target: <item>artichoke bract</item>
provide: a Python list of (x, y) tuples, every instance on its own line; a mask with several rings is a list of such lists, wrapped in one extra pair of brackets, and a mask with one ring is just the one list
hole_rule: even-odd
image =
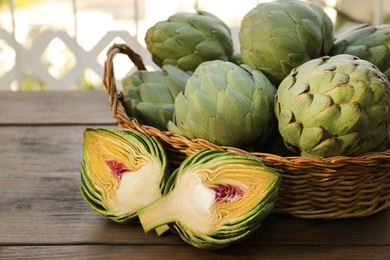
[(287, 146), (293, 149), (297, 149), (303, 156), (326, 157), (344, 155), (355, 156), (375, 149), (385, 143), (389, 129), (390, 111), (390, 84), (386, 77), (372, 63), (347, 54), (343, 54), (330, 57), (328, 56), (314, 59), (303, 64), (295, 69), (283, 80), (278, 89), (275, 100), (275, 112), (278, 122), (279, 131)]
[(152, 59), (157, 65), (161, 66), (165, 64), (171, 64), (188, 71), (193, 71), (201, 62), (216, 59), (225, 60), (229, 60), (233, 53), (233, 43), (230, 30), (225, 23), (213, 14), (203, 11), (198, 11), (197, 13), (179, 12), (171, 16), (166, 20), (160, 21), (148, 29), (145, 36), (145, 40), (146, 46), (152, 55)]
[(167, 125), (168, 121), (172, 120), (174, 111), (174, 101), (177, 95), (182, 91), (183, 91), (186, 83), (191, 74), (172, 65), (164, 65), (161, 71), (138, 71), (125, 78), (122, 82), (123, 88), (123, 104), (127, 113), (138, 119), (142, 123), (153, 126), (161, 130), (167, 130)]
[(337, 38), (329, 54), (332, 56), (339, 54), (350, 54), (373, 63), (376, 66), (385, 74), (388, 79), (390, 79), (390, 24), (386, 24), (374, 26), (372, 25), (362, 24), (351, 28), (339, 36)]
[(199, 151), (188, 157), (172, 175), (168, 181), (164, 195), (139, 211), (139, 219), (145, 232), (167, 224), (177, 231), (184, 241), (198, 248), (207, 249), (218, 249), (223, 248), (234, 242), (240, 241), (256, 230), (261, 224), (264, 219), (272, 211), (281, 181), (281, 175), (273, 169), (265, 166), (259, 158), (247, 155), (239, 155), (223, 151), (205, 149)]
[(243, 63), (260, 70), (269, 78), (272, 83), (276, 86), (290, 73), (292, 69), (309, 60), (328, 54), (334, 42), (333, 25), (331, 20), (320, 6), (314, 3), (307, 3), (297, 0), (278, 0), (259, 4), (245, 15), (241, 22), (239, 34), (239, 39), (241, 47), (241, 56)]
[(161, 197), (165, 183), (168, 178), (167, 160), (162, 146), (156, 139), (134, 131), (113, 129), (87, 128), (84, 133), (83, 152), (83, 158), (81, 166), (81, 193), (85, 201), (93, 211), (105, 216), (114, 221), (120, 223), (130, 222), (137, 217), (137, 211), (151, 202)]
[(209, 140), (220, 145), (242, 147), (256, 142), (260, 144), (265, 141), (269, 134), (275, 121), (273, 110), (274, 98), (276, 89), (260, 71), (253, 70), (247, 66), (239, 66), (230, 62), (217, 60), (204, 62), (198, 67), (186, 83), (185, 90), (176, 97), (174, 119), (168, 123), (168, 129), (192, 139), (199, 138)]

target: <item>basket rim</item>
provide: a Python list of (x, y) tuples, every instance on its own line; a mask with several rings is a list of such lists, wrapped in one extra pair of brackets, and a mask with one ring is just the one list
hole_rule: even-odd
[(126, 129), (132, 129), (148, 135), (154, 136), (168, 144), (182, 153), (188, 155), (199, 150), (208, 148), (209, 149), (223, 150), (235, 153), (242, 154), (253, 155), (258, 157), (265, 158), (270, 161), (297, 164), (301, 165), (314, 164), (320, 165), (325, 164), (330, 168), (336, 168), (346, 164), (369, 165), (374, 165), (381, 160), (390, 160), (390, 149), (382, 151), (372, 151), (354, 156), (341, 155), (321, 158), (296, 155), (288, 156), (284, 156), (263, 152), (252, 152), (236, 147), (218, 145), (208, 140), (202, 139), (191, 139), (176, 133), (170, 131), (158, 129), (155, 127), (139, 123), (136, 118), (128, 115), (122, 103), (122, 92), (118, 92), (115, 81), (115, 75), (113, 65), (113, 60), (116, 54), (124, 54), (128, 56), (137, 68), (139, 70), (147, 70), (143, 62), (142, 57), (135, 52), (126, 44), (121, 44), (115, 43), (107, 50), (104, 66), (103, 82), (109, 96), (109, 103), (112, 115), (120, 126)]

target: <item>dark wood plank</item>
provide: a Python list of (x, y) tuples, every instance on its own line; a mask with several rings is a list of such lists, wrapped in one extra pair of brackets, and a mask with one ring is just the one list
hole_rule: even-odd
[[(80, 181), (79, 171), (74, 172), (40, 173), (16, 172), (9, 174), (0, 174), (0, 189), (2, 193), (0, 200), (0, 245), (51, 244), (89, 244), (100, 243), (123, 244), (182, 244), (181, 240), (175, 235), (157, 237), (153, 232), (145, 234), (140, 226), (136, 223), (128, 225), (120, 225), (92, 212), (86, 205), (79, 193)], [(268, 244), (290, 245), (295, 244), (315, 244), (390, 245), (390, 209), (366, 218), (335, 220), (307, 220), (281, 215), (270, 215), (259, 229), (242, 243), (255, 245)]]
[[(82, 151), (83, 133), (87, 126), (43, 126), (39, 127), (23, 126), (4, 126), (0, 128), (0, 146), (1, 162), (0, 173), (21, 172), (29, 173), (36, 172), (61, 172), (78, 171), (82, 157)], [(114, 125), (112, 126), (100, 126), (103, 127), (118, 127)]]
[[(16, 245), (34, 243), (126, 243), (130, 244), (155, 243), (182, 243), (175, 237), (169, 237), (162, 240), (151, 234), (145, 235), (138, 225), (122, 226), (108, 221), (104, 218), (92, 213), (83, 202), (78, 190), (80, 183), (79, 169), (82, 156), (82, 136), (85, 126), (69, 126), (11, 127), (0, 127), (0, 150), (1, 158), (0, 179), (0, 243)], [(390, 209), (384, 212), (367, 218), (340, 220), (305, 220), (284, 216), (274, 215), (269, 217), (255, 235), (247, 239), (244, 243), (255, 244), (261, 243), (290, 244), (300, 243), (333, 244), (375, 244), (390, 245)]]
[(80, 162), (82, 158), (82, 134), (87, 126), (117, 127), (110, 112), (107, 95), (104, 91), (100, 92), (0, 92), (0, 151), (0, 259), (40, 259), (45, 258), (78, 259), (106, 259), (110, 257), (138, 259), (197, 259), (214, 258), (235, 259), (239, 257), (245, 259), (267, 258), (272, 259), (389, 259), (390, 249), (390, 209), (369, 217), (337, 220), (306, 220), (283, 215), (270, 215), (251, 237), (224, 250), (215, 252), (199, 250), (187, 245), (176, 234), (158, 237), (152, 232), (145, 235), (139, 224), (120, 225), (92, 212), (84, 202), (79, 192), (80, 182)]
[(48, 91), (26, 92), (14, 92), (2, 91), (0, 94), (0, 125), (11, 125), (15, 124), (20, 125), (43, 124), (115, 124), (115, 121), (111, 113), (108, 101), (108, 94), (104, 91)]
[(93, 212), (84, 202), (79, 192), (80, 184), (80, 172), (65, 173), (50, 173), (32, 174), (24, 173), (4, 174), (0, 175), (0, 189), (2, 193), (0, 207), (0, 245), (46, 244), (103, 243), (124, 243), (133, 244), (181, 242), (177, 237), (169, 237), (163, 240), (160, 239), (152, 233), (146, 235), (137, 223), (126, 225), (117, 224)]
[(255, 247), (246, 245), (241, 245), (235, 248), (229, 248), (219, 251), (209, 251), (201, 250), (185, 245), (176, 246), (172, 245), (158, 245), (154, 246), (144, 245), (135, 246), (121, 245), (66, 245), (64, 246), (33, 246), (11, 247), (0, 247), (0, 256), (5, 259), (52, 259), (56, 258), (63, 259), (87, 259), (96, 260), (100, 259), (104, 260), (109, 259), (137, 259), (150, 260), (161, 259), (180, 260), (184, 259), (188, 260), (193, 259), (222, 259), (226, 260), (247, 259), (314, 259), (323, 260), (367, 259), (385, 260), (389, 258), (390, 246), (362, 246), (346, 247), (342, 245), (314, 245), (304, 246), (300, 245), (292, 246), (281, 246), (259, 245)]

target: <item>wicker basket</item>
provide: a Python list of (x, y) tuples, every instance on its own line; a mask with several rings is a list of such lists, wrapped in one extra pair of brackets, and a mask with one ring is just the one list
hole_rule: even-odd
[(205, 148), (223, 150), (241, 154), (248, 154), (256, 156), (262, 159), (266, 165), (282, 170), (283, 179), (274, 213), (283, 213), (302, 218), (320, 218), (329, 219), (367, 216), (386, 209), (390, 206), (390, 150), (383, 152), (371, 152), (356, 157), (338, 156), (320, 159), (297, 156), (285, 157), (267, 153), (250, 152), (233, 147), (219, 146), (209, 141), (200, 139), (190, 140), (180, 135), (166, 131), (162, 131), (150, 126), (139, 124), (136, 119), (127, 114), (122, 104), (121, 95), (116, 89), (113, 61), (115, 55), (119, 53), (127, 55), (139, 70), (146, 70), (141, 57), (125, 44), (115, 44), (108, 50), (105, 62), (104, 81), (108, 94), (112, 114), (121, 127), (135, 130), (148, 135), (157, 137), (163, 144), (171, 161), (175, 164), (182, 162), (188, 155)]

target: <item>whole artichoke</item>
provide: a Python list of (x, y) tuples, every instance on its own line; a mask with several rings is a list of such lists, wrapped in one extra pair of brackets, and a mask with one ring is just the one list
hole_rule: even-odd
[(365, 24), (361, 24), (351, 28), (339, 36), (336, 40), (332, 49), (331, 50), (329, 55), (346, 54), (350, 54), (373, 63), (376, 66), (385, 74), (388, 79), (390, 79), (390, 24), (386, 24), (375, 26)]
[(231, 32), (227, 25), (216, 16), (204, 11), (199, 11), (195, 13), (180, 12), (171, 16), (166, 20), (158, 22), (147, 30), (145, 40), (146, 45), (152, 56), (153, 61), (158, 65), (171, 64), (188, 71), (193, 71), (201, 62), (216, 59), (225, 60), (229, 60), (233, 53), (233, 44), (231, 36)]
[(145, 232), (168, 224), (173, 226), (184, 241), (196, 247), (204, 249), (218, 249), (223, 248), (234, 242), (244, 239), (258, 229), (262, 222), (271, 212), (277, 197), (282, 176), (274, 169), (265, 166), (261, 160), (253, 156), (238, 155), (222, 151), (205, 149), (189, 156), (171, 176), (167, 183), (164, 195), (139, 211), (138, 215)]
[(188, 80), (185, 87), (184, 93), (180, 93), (175, 100), (175, 105), (174, 122), (170, 121), (167, 126), (169, 130), (183, 135), (191, 139), (199, 138), (209, 140), (220, 145), (237, 146), (242, 147), (256, 141), (260, 143), (264, 142), (271, 130), (275, 120), (273, 112), (274, 97), (277, 90), (260, 71), (253, 70), (247, 66), (242, 67), (230, 62), (216, 60), (202, 63)]
[(141, 122), (156, 127), (161, 130), (166, 130), (168, 121), (172, 120), (174, 111), (174, 100), (179, 92), (183, 91), (186, 83), (191, 74), (171, 65), (164, 65), (161, 71), (138, 71), (123, 80), (123, 104), (127, 113), (138, 119)]
[(297, 0), (278, 0), (265, 3), (261, 3), (247, 13), (241, 22), (239, 34), (239, 39), (241, 46), (241, 56), (243, 63), (260, 70), (269, 78), (272, 83), (276, 86), (289, 74), (292, 69), (305, 62), (314, 58), (326, 55), (332, 47), (334, 41), (333, 28), (333, 24), (331, 20), (320, 6), (314, 3), (307, 3)]
[(300, 150), (302, 155), (307, 156), (326, 157), (340, 155), (356, 155), (373, 150), (385, 142), (389, 131), (390, 113), (390, 84), (386, 77), (371, 63), (351, 55), (344, 54), (331, 57), (321, 57), (307, 62), (292, 71), (289, 76), (285, 78), (278, 88), (275, 100), (275, 113), (278, 120), (279, 131), (288, 147)]
[(167, 164), (167, 159), (163, 148), (157, 139), (135, 131), (113, 129), (91, 128), (87, 128), (84, 133), (83, 152), (83, 158), (81, 166), (81, 194), (89, 207), (94, 211), (118, 223), (126, 223), (134, 220), (137, 216), (138, 210), (143, 207), (162, 196), (163, 190), (169, 175)]

